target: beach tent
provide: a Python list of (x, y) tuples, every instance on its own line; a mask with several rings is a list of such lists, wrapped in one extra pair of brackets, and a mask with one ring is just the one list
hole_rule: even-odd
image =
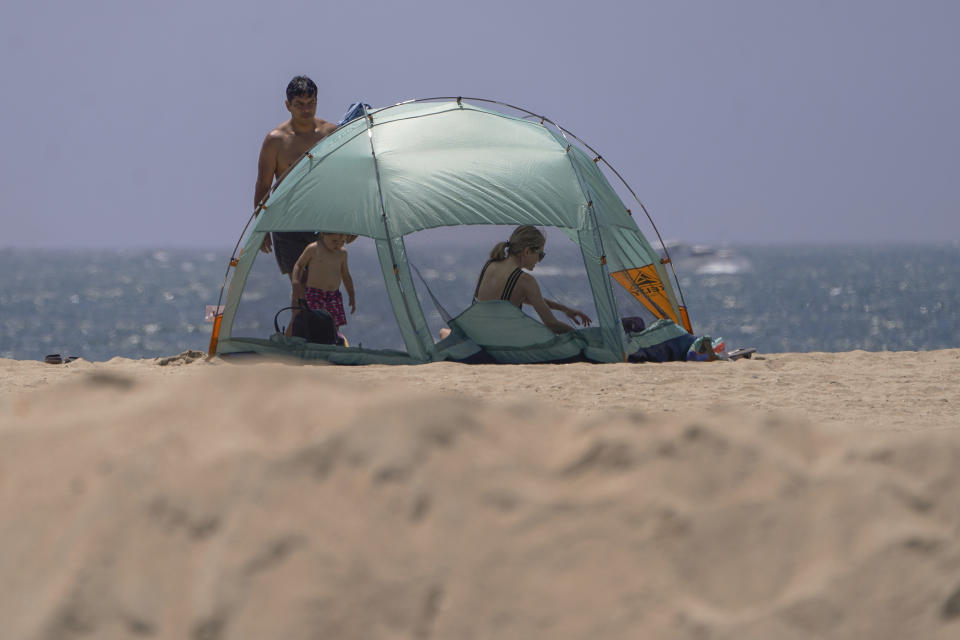
[[(362, 114), (323, 139), (294, 165), (251, 220), (243, 249), (232, 258), (225, 282), (229, 281), (225, 302), (215, 320), (210, 352), (224, 355), (234, 353), (282, 353), (343, 363), (407, 363), (465, 359), (478, 350), (494, 354), (494, 360), (504, 362), (556, 361), (577, 357), (599, 362), (624, 361), (636, 346), (635, 336), (624, 332), (612, 287), (624, 287), (654, 316), (691, 330), (686, 310), (671, 286), (664, 259), (653, 249), (599, 167), (602, 158), (576, 137), (546, 118), (509, 106), (519, 116), (494, 108), (508, 105), (475, 99), (450, 98), (412, 101), (372, 111), (361, 106)], [(425, 229), (471, 225), (523, 225), (558, 228), (579, 246), (598, 316), (597, 326), (558, 337), (508, 303), (473, 306), (451, 321), (452, 337), (436, 343), (429, 331), (405, 248), (404, 236)], [(315, 344), (279, 335), (254, 339), (232, 335), (233, 322), (249, 270), (267, 232), (318, 231), (361, 235), (374, 240), (388, 295), (406, 351), (370, 351), (349, 347)]]

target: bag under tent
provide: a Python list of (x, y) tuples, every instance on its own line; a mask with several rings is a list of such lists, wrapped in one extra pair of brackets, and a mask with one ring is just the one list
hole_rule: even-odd
[[(291, 168), (269, 198), (256, 210), (236, 247), (224, 283), (226, 296), (221, 313), (215, 316), (210, 355), (263, 354), (342, 364), (415, 364), (439, 361), (521, 363), (584, 361), (602, 363), (627, 361), (645, 349), (693, 334), (678, 284), (676, 294), (666, 271), (673, 266), (652, 247), (599, 166), (607, 163), (574, 135), (541, 116), (524, 111), (520, 117), (472, 103), (489, 101), (455, 99), (415, 101), (363, 112), (318, 143)], [(411, 235), (429, 230), (530, 224), (563, 235), (576, 247), (595, 314), (596, 326), (558, 335), (508, 302), (480, 302), (454, 307), (456, 315), (448, 319), (449, 337), (435, 339), (422, 304), (435, 296), (420, 294), (406, 243)], [(372, 241), (387, 300), (404, 349), (366, 348), (351, 338), (350, 346), (314, 343), (276, 331), (269, 334), (247, 332), (235, 321), (253, 265), (266, 233), (305, 232), (347, 233)], [(627, 331), (622, 321), (624, 300), (638, 305), (651, 321), (642, 331)]]

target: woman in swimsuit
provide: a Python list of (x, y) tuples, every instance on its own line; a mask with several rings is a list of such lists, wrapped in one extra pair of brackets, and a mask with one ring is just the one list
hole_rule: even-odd
[(557, 319), (551, 310), (562, 312), (578, 325), (588, 326), (593, 321), (584, 313), (543, 297), (536, 279), (524, 270), (532, 271), (545, 256), (544, 249), (546, 238), (535, 226), (525, 225), (516, 228), (507, 242), (500, 242), (492, 250), (489, 259), (481, 272), (474, 295), (474, 301), (506, 300), (519, 307), (527, 303), (534, 308), (544, 325), (559, 334), (574, 330), (573, 326)]

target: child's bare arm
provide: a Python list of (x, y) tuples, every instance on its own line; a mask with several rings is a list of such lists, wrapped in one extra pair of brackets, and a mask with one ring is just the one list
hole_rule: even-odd
[(341, 267), (341, 277), (348, 296), (349, 305), (351, 309), (351, 313), (355, 313), (355, 297), (354, 286), (348, 265), (347, 253), (345, 250), (343, 260)]
[(315, 251), (315, 243), (310, 243), (304, 250), (294, 266), (291, 273), (292, 293), (292, 299), (295, 306), (299, 299), (305, 296), (305, 289), (302, 282), (304, 271), (308, 266)]

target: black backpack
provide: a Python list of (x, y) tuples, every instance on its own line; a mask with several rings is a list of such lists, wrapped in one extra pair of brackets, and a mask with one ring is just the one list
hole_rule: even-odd
[(322, 344), (336, 344), (343, 345), (345, 341), (338, 335), (337, 327), (331, 314), (326, 311), (310, 309), (305, 300), (301, 297), (298, 301), (298, 306), (285, 307), (277, 312), (274, 319), (275, 330), (279, 333), (285, 333), (285, 328), (281, 328), (278, 323), (279, 315), (283, 312), (289, 310), (299, 311), (293, 317), (291, 323), (291, 332), (292, 336), (303, 338), (308, 342)]

